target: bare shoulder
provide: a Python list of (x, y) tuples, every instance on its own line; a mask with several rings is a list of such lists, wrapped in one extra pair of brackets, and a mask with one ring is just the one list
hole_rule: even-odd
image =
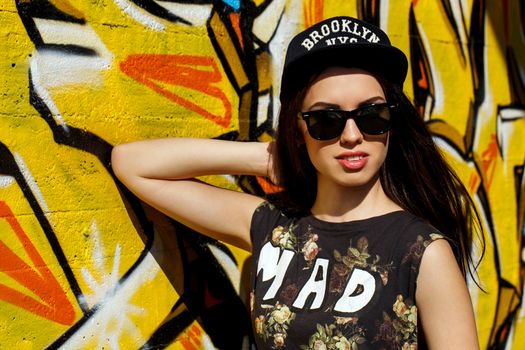
[(455, 257), (449, 242), (445, 239), (436, 239), (427, 247), (423, 256), (420, 269), (420, 276), (424, 275), (428, 272), (434, 272), (450, 281), (449, 274), (455, 275), (456, 270), (461, 274)]
[(416, 302), (422, 326), (429, 348), (464, 349), (479, 349), (474, 314), (470, 297), (464, 277), (457, 263), (449, 242), (444, 239), (439, 239), (432, 242), (426, 249), (423, 255), (417, 281)]

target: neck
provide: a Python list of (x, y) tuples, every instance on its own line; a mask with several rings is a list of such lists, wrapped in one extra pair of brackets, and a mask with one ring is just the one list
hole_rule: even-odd
[(379, 177), (370, 182), (362, 185), (349, 187), (332, 183), (318, 182), (317, 196), (310, 212), (318, 218), (326, 221), (335, 222), (342, 222), (363, 219), (388, 213), (393, 211), (402, 210), (402, 208), (392, 201), (385, 193), (380, 182)]

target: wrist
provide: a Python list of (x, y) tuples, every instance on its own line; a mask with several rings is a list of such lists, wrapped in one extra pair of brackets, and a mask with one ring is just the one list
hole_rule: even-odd
[(253, 142), (252, 145), (255, 148), (250, 151), (249, 157), (249, 161), (245, 164), (250, 164), (251, 169), (249, 169), (250, 175), (268, 177), (270, 173), (271, 156), (270, 151), (270, 142)]

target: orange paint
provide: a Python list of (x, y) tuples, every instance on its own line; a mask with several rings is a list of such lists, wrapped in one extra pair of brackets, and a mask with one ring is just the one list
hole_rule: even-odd
[(40, 300), (35, 299), (31, 296), (6, 286), (0, 283), (0, 299), (24, 309), (32, 313), (61, 324), (66, 325), (72, 325), (75, 319), (75, 315), (73, 307), (67, 298), (65, 292), (51, 272), (42, 258), (18, 222), (10, 208), (4, 201), (0, 201), (0, 218), (5, 220), (9, 224), (11, 228), (24, 248), (25, 252), (32, 262), (34, 267), (30, 266), (6, 245), (0, 240), (0, 271), (7, 275), (24, 287), (32, 292), (40, 298)]
[(374, 0), (372, 0), (370, 6), (370, 7), (372, 10), (372, 17), (374, 18), (378, 15), (375, 13), (376, 5), (376, 1)]
[[(213, 57), (181, 55), (164, 55), (146, 54), (144, 55), (130, 55), (127, 59), (120, 63), (120, 69), (127, 75), (174, 102), (186, 108), (195, 112), (221, 126), (226, 128), (230, 124), (231, 118), (231, 105), (227, 97), (222, 90), (212, 84), (221, 81), (222, 77), (216, 64)], [(202, 107), (175, 93), (161, 86), (158, 82), (183, 87), (204, 93), (209, 96), (220, 100), (226, 110), (223, 115), (214, 114)]]
[(188, 338), (184, 337), (181, 337), (177, 340), (183, 345), (184, 349), (189, 350), (197, 350), (197, 349), (191, 342)]
[(236, 34), (240, 44), (243, 49), (244, 47), (244, 43), (243, 41), (242, 34), (240, 26), (240, 14), (235, 12), (234, 12), (230, 14), (230, 20), (233, 28)]
[(177, 339), (182, 345), (186, 350), (196, 350), (200, 348), (202, 344), (201, 340), (202, 332), (197, 325), (193, 324), (185, 333), (187, 334), (182, 336)]
[(487, 146), (487, 148), (481, 153), (482, 169), (487, 179), (486, 183), (486, 187), (487, 191), (490, 189), (493, 179), (496, 168), (496, 160), (499, 153), (497, 141), (495, 134), (491, 134), (491, 140)]
[(194, 335), (200, 337), (202, 334), (202, 332), (200, 328), (196, 325), (192, 325), (192, 326), (190, 330)]
[(305, 27), (309, 27), (319, 22), (323, 19), (323, 1), (319, 0), (309, 0), (307, 4), (303, 7), (303, 12)]
[(190, 338), (195, 345), (200, 346), (201, 344), (201, 332), (196, 325), (193, 325), (189, 330), (189, 332)]
[(417, 85), (421, 88), (426, 90), (427, 88), (428, 90), (428, 82), (425, 69), (424, 70), (423, 62), (421, 61), (419, 61), (419, 67), (421, 78), (417, 81)]
[(479, 185), (479, 177), (476, 173), (472, 172), (470, 176), (468, 184), (468, 188), (470, 193), (474, 193), (476, 192)]
[(258, 183), (266, 194), (272, 194), (280, 192), (284, 189), (272, 183), (265, 178), (263, 177), (259, 177), (259, 175), (256, 179)]

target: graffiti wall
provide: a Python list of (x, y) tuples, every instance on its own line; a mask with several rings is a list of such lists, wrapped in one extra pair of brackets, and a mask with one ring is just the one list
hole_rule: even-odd
[[(245, 305), (249, 259), (248, 253), (197, 234), (140, 202), (115, 179), (109, 162), (112, 145), (139, 139), (188, 136), (234, 140), (269, 140), (273, 136), (278, 105), (279, 78), (286, 44), (297, 31), (324, 18), (339, 14), (354, 15), (380, 25), (411, 60), (405, 90), (414, 100), (440, 146), (472, 194), (481, 212), (487, 245), (478, 272), (485, 293), (470, 283), (482, 349), (522, 349), (525, 345), (525, 312), (523, 287), (525, 278), (524, 218), (525, 214), (525, 6), (519, 0), (374, 0), (94, 0), (5, 0), (0, 3), (0, 298), (0, 349), (246, 349), (250, 347), (250, 327)], [(219, 186), (260, 194), (271, 190), (263, 178), (216, 176), (203, 179)]]

